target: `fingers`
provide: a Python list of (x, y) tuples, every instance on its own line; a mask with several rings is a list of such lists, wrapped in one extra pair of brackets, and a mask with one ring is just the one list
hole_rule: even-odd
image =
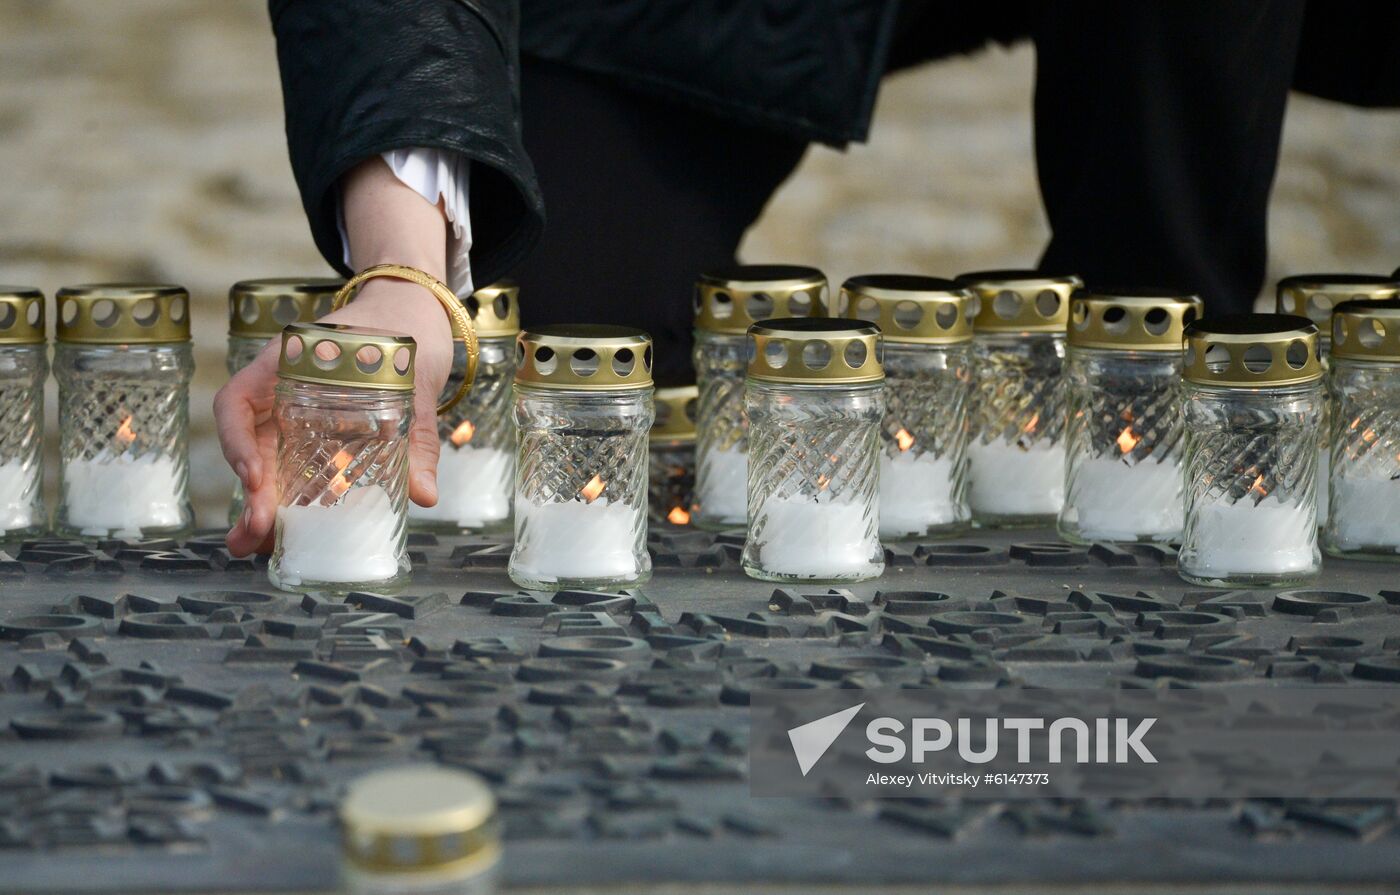
[(256, 436), (256, 427), (271, 405), (276, 381), (274, 356), (269, 370), (265, 351), (253, 363), (236, 375), (217, 392), (214, 401), (214, 412), (217, 432), (224, 457), (249, 493), (262, 486), (265, 467)]
[(429, 507), (437, 504), (438, 496), (436, 475), (440, 449), (435, 401), (420, 390), (415, 396), (414, 421), (410, 433), (409, 456), (409, 498), (420, 506)]
[[(273, 476), (269, 475), (260, 487), (246, 490), (244, 511), (226, 537), (226, 542), (231, 552), (236, 556), (244, 556), (254, 553), (270, 553), (273, 547), (278, 488)], [(271, 432), (265, 431), (264, 437), (258, 440), (258, 449), (261, 454), (261, 465), (268, 470), (275, 468), (275, 440)]]

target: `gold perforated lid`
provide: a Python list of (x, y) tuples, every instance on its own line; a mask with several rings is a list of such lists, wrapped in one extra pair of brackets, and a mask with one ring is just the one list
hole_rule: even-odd
[(655, 418), (650, 434), (651, 440), (683, 443), (693, 441), (696, 435), (696, 406), (698, 402), (698, 389), (696, 384), (676, 387), (660, 388), (654, 392)]
[(46, 340), (45, 317), (45, 298), (41, 291), (34, 287), (0, 285), (0, 344), (42, 344)]
[(480, 338), (514, 337), (520, 331), (519, 310), (519, 286), (513, 280), (502, 280), (477, 290), (463, 302)]
[(538, 327), (522, 331), (517, 338), (517, 368), (515, 382), (525, 387), (599, 391), (612, 391), (651, 388), (653, 353), (651, 337), (642, 330), (612, 325), (567, 324)]
[(1373, 301), (1400, 297), (1400, 280), (1393, 276), (1354, 274), (1307, 274), (1287, 277), (1279, 281), (1276, 292), (1277, 313), (1304, 316), (1318, 325), (1325, 339), (1330, 332), (1330, 316), (1337, 305), (1350, 301)]
[(283, 331), (278, 372), (281, 378), (303, 382), (389, 391), (412, 391), (414, 383), (414, 362), (416, 343), (411, 336), (372, 328), (337, 324), (296, 323), (288, 325)]
[(971, 287), (978, 296), (980, 307), (974, 319), (974, 329), (978, 332), (1063, 332), (1068, 320), (1068, 307), (1071, 294), (1084, 285), (1079, 277), (1071, 275), (1053, 275), (1021, 270), (971, 272), (956, 277), (958, 283)]
[(707, 272), (700, 277), (695, 291), (695, 325), (698, 329), (719, 333), (742, 335), (756, 322), (776, 318), (820, 316), (826, 314), (828, 285), (825, 275), (815, 268), (790, 265), (742, 265)]
[(474, 774), (430, 765), (412, 765), (373, 772), (352, 782), (339, 808), (344, 856), (350, 864), (366, 870), (384, 872), (438, 871), (490, 865), (499, 858), (500, 847), (495, 798), (484, 782)]
[(881, 381), (885, 377), (880, 356), (881, 338), (879, 327), (845, 318), (779, 318), (761, 322), (750, 327), (750, 359), (747, 372), (749, 377), (760, 381), (799, 384), (852, 384)]
[(1197, 296), (1165, 289), (1123, 288), (1078, 291), (1071, 296), (1067, 344), (1080, 348), (1122, 349), (1149, 351), (1182, 351), (1185, 328), (1202, 316), (1203, 303)]
[(277, 336), (286, 325), (299, 322), (309, 323), (330, 312), (331, 300), (344, 282), (334, 278), (268, 278), (246, 280), (236, 283), (229, 289), (229, 331), (231, 335), (265, 339)]
[(1251, 388), (1302, 384), (1318, 380), (1323, 374), (1318, 345), (1318, 330), (1307, 318), (1293, 315), (1247, 314), (1213, 318), (1193, 324), (1186, 330), (1185, 379), (1199, 384)]
[(56, 295), (57, 313), (56, 339), (61, 342), (101, 344), (136, 344), (181, 342), (190, 340), (189, 294), (182, 286), (162, 284), (90, 284), (61, 288)]
[(1400, 362), (1400, 298), (1375, 301), (1345, 302), (1334, 308), (1332, 320), (1332, 356), (1339, 358)]
[(950, 280), (924, 276), (893, 274), (874, 274), (852, 277), (843, 283), (837, 304), (839, 316), (877, 323), (885, 341), (896, 343), (953, 344), (970, 340), (973, 334), (972, 319), (976, 298), (971, 289)]

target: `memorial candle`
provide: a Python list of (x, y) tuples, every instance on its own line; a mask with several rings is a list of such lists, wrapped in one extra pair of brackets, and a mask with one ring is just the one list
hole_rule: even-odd
[(6, 423), (0, 430), (0, 537), (12, 539), (39, 534), (46, 526), (42, 496), (44, 411), (43, 388), (48, 369), (45, 330), (44, 297), (39, 290), (27, 287), (0, 287), (0, 414)]

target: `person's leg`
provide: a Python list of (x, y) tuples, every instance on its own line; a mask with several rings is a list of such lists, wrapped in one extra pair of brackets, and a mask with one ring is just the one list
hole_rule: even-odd
[(1038, 61), (1035, 113), (1037, 163), (1052, 237), (1041, 263), (1043, 269), (1079, 272), (1089, 284), (1157, 285), (1194, 290), (1205, 299), (1208, 314), (1249, 311), (1261, 287), (1266, 263), (1266, 209), (1277, 160), (1283, 114), (1297, 53), (1305, 0), (1260, 0), (1256, 2), (1076, 0), (1044, 7), (1047, 14), (1035, 27)]
[(656, 379), (663, 385), (694, 381), (690, 358), (693, 284), (705, 268), (733, 264), (740, 240), (779, 184), (794, 170), (805, 149), (805, 142), (764, 131), (737, 126), (701, 112), (627, 91), (603, 78), (527, 58), (521, 75), (524, 144), (539, 176), (548, 216), (542, 240), (517, 274), (525, 324), (585, 322), (640, 326), (656, 339)]

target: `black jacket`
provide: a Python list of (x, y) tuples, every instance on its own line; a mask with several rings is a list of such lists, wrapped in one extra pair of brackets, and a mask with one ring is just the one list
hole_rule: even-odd
[(836, 145), (865, 138), (894, 20), (896, 0), (269, 0), (283, 86), (287, 134), (292, 165), (316, 244), (329, 263), (346, 274), (335, 216), (338, 178), (359, 161), (395, 147), (423, 146), (454, 150), (474, 160), (470, 187), (473, 277), (482, 284), (500, 278), (525, 256), (543, 227), (544, 205), (532, 168), (522, 146), (518, 82), (520, 52), (614, 77), (629, 87), (705, 108), (725, 116)]

